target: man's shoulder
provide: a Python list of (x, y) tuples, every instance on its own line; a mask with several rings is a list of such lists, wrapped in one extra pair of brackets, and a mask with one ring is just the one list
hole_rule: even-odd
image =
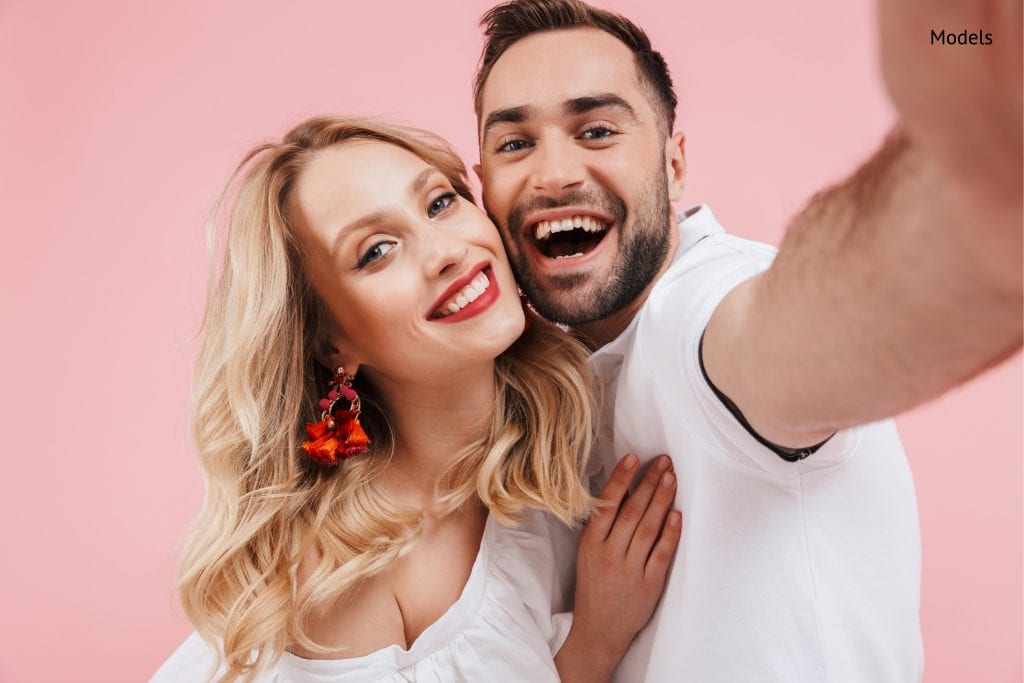
[(740, 283), (762, 272), (770, 266), (777, 250), (772, 246), (730, 234), (719, 225), (706, 206), (689, 212), (680, 223), (680, 245), (672, 263), (658, 279), (638, 313), (631, 348), (659, 368), (666, 362), (676, 362), (691, 355), (695, 358), (699, 340), (714, 310), (725, 296)]
[(770, 245), (743, 238), (729, 233), (720, 225), (709, 207), (700, 204), (679, 215), (679, 246), (669, 265), (659, 276), (625, 332), (595, 355), (602, 356), (607, 352), (629, 355), (652, 344), (660, 346), (659, 340), (678, 339), (680, 334), (694, 338), (698, 337), (714, 308), (723, 296), (737, 284), (767, 268), (774, 258), (777, 250)]
[(659, 281), (671, 280), (684, 274), (699, 271), (702, 276), (711, 277), (720, 269), (726, 269), (737, 263), (750, 262), (770, 263), (777, 253), (777, 249), (770, 245), (741, 237), (726, 230), (718, 221), (709, 206), (699, 205), (688, 210), (679, 216), (679, 249), (670, 266)]
[(772, 246), (721, 231), (695, 235), (685, 234), (673, 262), (657, 280), (641, 310), (641, 318), (668, 316), (675, 319), (688, 313), (700, 317), (699, 311), (708, 307), (714, 308), (725, 294), (741, 282), (767, 269), (775, 258), (778, 249)]

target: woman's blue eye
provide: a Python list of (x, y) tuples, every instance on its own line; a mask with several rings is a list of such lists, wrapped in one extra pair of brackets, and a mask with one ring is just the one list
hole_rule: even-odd
[(440, 195), (431, 201), (427, 211), (428, 217), (433, 218), (442, 212), (454, 203), (457, 199), (457, 195), (453, 192), (449, 191)]
[(386, 256), (396, 247), (395, 243), (390, 241), (381, 241), (376, 243), (363, 253), (358, 262), (357, 267), (362, 268)]

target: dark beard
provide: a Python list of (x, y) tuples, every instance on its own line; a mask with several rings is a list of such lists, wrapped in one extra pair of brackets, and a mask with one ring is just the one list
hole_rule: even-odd
[[(539, 198), (528, 205), (514, 207), (509, 216), (508, 227), (503, 236), (510, 261), (521, 288), (538, 313), (549, 320), (572, 326), (600, 321), (621, 310), (637, 299), (658, 273), (668, 253), (672, 223), (666, 218), (671, 214), (667, 190), (667, 178), (664, 168), (660, 168), (659, 181), (648, 184), (652, 191), (639, 200), (629, 231), (625, 232), (627, 217), (625, 202), (608, 193), (577, 192), (569, 193), (558, 200)], [(507, 235), (522, 235), (523, 216), (538, 210), (557, 208), (564, 206), (586, 206), (597, 207), (614, 217), (619, 232), (620, 254), (608, 279), (585, 297), (572, 294), (588, 280), (582, 273), (550, 277), (546, 286), (529, 270), (526, 255), (515, 245), (510, 245)]]

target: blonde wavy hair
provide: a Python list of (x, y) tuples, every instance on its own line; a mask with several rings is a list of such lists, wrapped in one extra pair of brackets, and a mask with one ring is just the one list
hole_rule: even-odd
[[(207, 488), (205, 502), (184, 543), (179, 585), (183, 608), (201, 635), (221, 652), (225, 681), (252, 680), (260, 670), (273, 665), (291, 642), (320, 654), (340, 652), (314, 643), (304, 627), (308, 619), (330, 607), (362, 580), (380, 572), (417, 542), (422, 515), (390, 499), (375, 483), (390, 459), (393, 440), (385, 406), (373, 398), (372, 389), (355, 381), (364, 403), (363, 423), (373, 443), (369, 453), (332, 468), (315, 464), (299, 450), (305, 423), (319, 419), (317, 401), (329, 374), (317, 360), (325, 349), (324, 310), (307, 278), (291, 218), (294, 186), (315, 152), (351, 140), (378, 140), (406, 149), (442, 171), (458, 194), (473, 202), (462, 163), (442, 140), (417, 130), (362, 119), (314, 118), (295, 127), (280, 143), (258, 146), (242, 160), (218, 203), (211, 231), (211, 253), (222, 254), (222, 267), (212, 269), (203, 334), (194, 377), (194, 436)], [(471, 446), (456, 454), (436, 485), (438, 500), (446, 514), (477, 497), (501, 523), (514, 524), (526, 509), (546, 510), (567, 524), (579, 523), (593, 505), (582, 475), (591, 442), (595, 410), (586, 349), (555, 327), (535, 318), (523, 336), (494, 362), (495, 404), (491, 421)], [(314, 549), (321, 560), (304, 583), (296, 577), (300, 560)]]

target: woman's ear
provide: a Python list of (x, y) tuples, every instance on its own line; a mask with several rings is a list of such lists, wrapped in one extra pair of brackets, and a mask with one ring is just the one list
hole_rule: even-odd
[(338, 366), (343, 366), (350, 376), (355, 376), (361, 364), (362, 359), (357, 357), (353, 350), (353, 345), (348, 342), (348, 338), (340, 328), (326, 315), (319, 323), (319, 332), (316, 336), (312, 351), (315, 360), (327, 369), (333, 374)]
[(332, 343), (328, 352), (323, 354), (318, 354), (316, 358), (322, 365), (333, 373), (340, 366), (345, 369), (346, 373), (353, 377), (359, 372), (360, 363), (353, 354), (338, 349)]

